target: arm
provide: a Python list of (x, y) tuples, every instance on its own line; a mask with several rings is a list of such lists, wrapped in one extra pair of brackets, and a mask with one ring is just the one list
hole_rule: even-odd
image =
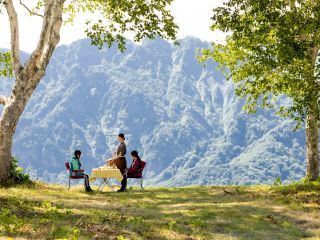
[(80, 159), (78, 159), (78, 163), (79, 169), (80, 170), (82, 165), (81, 164)]
[(135, 160), (132, 164), (128, 171), (131, 172), (136, 172), (140, 171), (141, 167), (141, 162), (139, 160)]
[(70, 163), (70, 174), (73, 176), (75, 176), (76, 173), (82, 173), (85, 171), (80, 169), (81, 163), (79, 166), (79, 162), (80, 161), (76, 162), (78, 160), (72, 160)]
[(73, 159), (70, 163), (70, 172), (73, 172), (74, 170), (73, 163)]

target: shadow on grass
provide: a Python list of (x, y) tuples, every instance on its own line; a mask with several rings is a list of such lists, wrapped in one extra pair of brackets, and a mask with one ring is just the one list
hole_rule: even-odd
[(192, 213), (187, 214), (180, 211), (175, 212), (170, 214), (171, 221), (175, 221), (175, 231), (182, 233), (187, 233), (197, 232), (208, 238), (214, 238), (216, 234), (221, 234), (227, 236), (231, 236), (237, 239), (300, 239), (309, 235), (307, 232), (300, 229), (296, 223), (297, 219), (288, 216), (284, 214), (280, 214), (267, 208), (252, 206), (244, 206), (238, 205), (235, 201), (232, 205), (230, 201), (229, 206), (220, 206), (218, 205), (213, 208), (201, 207), (197, 206)]
[[(305, 231), (300, 229), (296, 219), (285, 214), (273, 211), (272, 206), (268, 206), (259, 198), (249, 197), (245, 194), (232, 196), (224, 194), (221, 188), (212, 188), (199, 187), (195, 188), (151, 189), (118, 193), (110, 192), (86, 194), (81, 191), (67, 192), (51, 189), (43, 189), (41, 199), (33, 199), (29, 196), (21, 196), (17, 197), (9, 195), (0, 198), (0, 233), (5, 236), (44, 239), (66, 238), (71, 239), (116, 239), (122, 237), (130, 239), (150, 239), (154, 240), (187, 239), (234, 239), (301, 239), (309, 234)], [(37, 190), (30, 190), (29, 194), (37, 194)]]
[[(134, 192), (128, 194), (119, 196), (122, 201), (128, 199), (137, 201), (139, 210), (135, 210), (131, 213), (129, 208), (127, 211), (128, 216), (136, 216), (138, 211), (141, 217), (134, 217), (134, 221), (139, 222), (146, 228), (151, 232), (157, 232), (156, 230), (160, 228), (176, 232), (181, 236), (207, 239), (213, 238), (217, 235), (233, 236), (237, 239), (300, 239), (309, 235), (307, 232), (299, 228), (297, 224), (298, 220), (287, 215), (276, 212), (271, 208), (266, 206), (250, 206), (251, 204), (259, 205), (245, 195), (235, 196), (224, 195), (220, 192), (213, 194), (208, 191), (195, 191), (191, 189), (176, 189), (168, 191), (155, 190), (148, 193)], [(127, 228), (136, 231), (135, 227), (128, 224)], [(152, 215), (148, 214), (152, 208)], [(157, 226), (155, 230), (153, 226)]]

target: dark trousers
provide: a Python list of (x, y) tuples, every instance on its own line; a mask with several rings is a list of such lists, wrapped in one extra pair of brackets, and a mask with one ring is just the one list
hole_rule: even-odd
[(82, 175), (84, 176), (84, 184), (86, 188), (89, 187), (90, 187), (89, 182), (89, 176), (86, 174)]
[(123, 175), (123, 178), (121, 182), (121, 189), (119, 189), (123, 191), (126, 190), (127, 184), (127, 176), (125, 175)]

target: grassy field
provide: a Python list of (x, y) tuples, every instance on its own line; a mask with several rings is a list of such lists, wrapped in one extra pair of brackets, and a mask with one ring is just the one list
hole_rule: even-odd
[(225, 240), (230, 239), (273, 239), (320, 239), (320, 188), (303, 189), (283, 187), (275, 191), (270, 187), (201, 187), (169, 188), (147, 188), (146, 190), (132, 189), (125, 193), (107, 192), (100, 192), (86, 193), (80, 188), (74, 188), (69, 191), (63, 186), (47, 185), (38, 183), (31, 187), (22, 187), (0, 188), (0, 239), (114, 239), (118, 240), (131, 239), (149, 239), (156, 240), (183, 239), (187, 240), (202, 239), (206, 240), (213, 239)]

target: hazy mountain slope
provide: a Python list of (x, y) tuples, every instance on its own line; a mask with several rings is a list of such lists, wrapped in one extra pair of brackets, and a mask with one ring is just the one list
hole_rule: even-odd
[[(22, 160), (21, 164), (30, 172), (39, 176), (48, 181), (65, 181), (64, 174), (56, 175), (64, 170), (64, 162), (68, 160), (75, 148), (82, 149), (85, 168), (89, 169), (102, 164), (104, 159), (108, 158), (116, 147), (116, 133), (125, 132), (129, 151), (137, 149), (148, 163), (147, 168), (147, 183), (155, 185), (232, 184), (271, 183), (278, 175), (284, 180), (301, 178), (304, 173), (305, 143), (303, 129), (293, 134), (291, 121), (276, 118), (272, 113), (261, 111), (254, 115), (246, 115), (241, 109), (243, 102), (235, 96), (233, 86), (230, 82), (226, 82), (221, 74), (214, 69), (215, 63), (202, 67), (195, 59), (196, 50), (209, 45), (194, 38), (187, 38), (182, 40), (179, 48), (161, 40), (147, 41), (138, 46), (128, 41), (127, 51), (121, 55), (115, 48), (99, 50), (91, 46), (89, 40), (81, 40), (67, 46), (62, 46), (57, 49), (47, 70), (46, 76), (38, 87), (26, 109), (18, 127), (14, 145), (14, 153)], [(1, 91), (5, 92), (9, 87), (5, 84), (1, 84)]]

